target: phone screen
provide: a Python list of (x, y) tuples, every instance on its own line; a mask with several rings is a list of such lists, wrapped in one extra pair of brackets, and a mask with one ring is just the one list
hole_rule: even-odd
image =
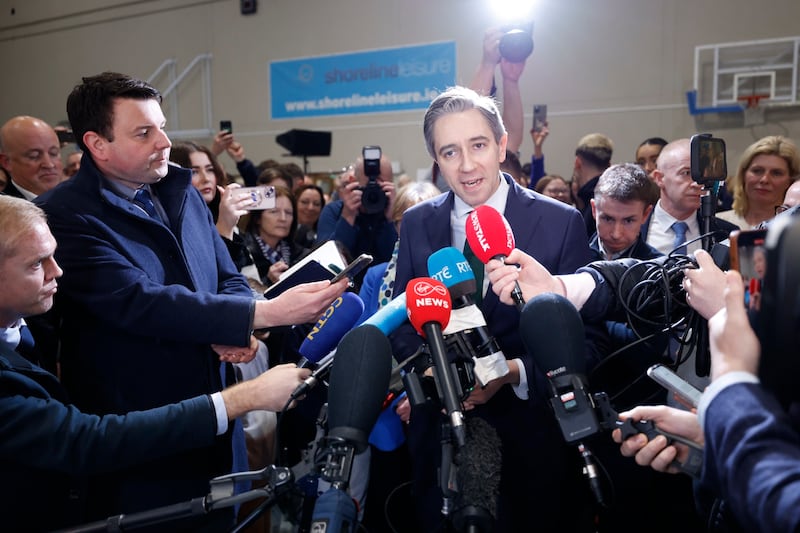
[(220, 121), (220, 131), (226, 131), (230, 133), (232, 133), (232, 122), (229, 120), (224, 120)]
[(233, 189), (237, 199), (241, 199), (246, 197), (250, 199), (250, 203), (242, 207), (244, 210), (262, 210), (275, 208), (276, 204), (276, 198), (274, 186), (261, 185), (253, 187), (244, 187)]
[(361, 254), (357, 259), (352, 262), (343, 270), (337, 274), (331, 281), (331, 283), (335, 283), (346, 276), (351, 279), (361, 272), (362, 270), (372, 262), (373, 258), (371, 255), (365, 254)]
[(533, 110), (533, 129), (536, 133), (540, 131), (545, 127), (547, 120), (547, 105), (543, 104), (535, 104)]
[(731, 236), (731, 267), (741, 274), (744, 284), (745, 306), (754, 313), (760, 310), (762, 289), (767, 266), (767, 255), (765, 246), (766, 230), (735, 231)]

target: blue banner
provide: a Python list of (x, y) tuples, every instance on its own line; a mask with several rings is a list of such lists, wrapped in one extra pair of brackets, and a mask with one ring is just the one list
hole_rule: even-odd
[(446, 88), (455, 84), (455, 41), (440, 43), (272, 62), (270, 66), (271, 114), (274, 119), (426, 109), (432, 99)]

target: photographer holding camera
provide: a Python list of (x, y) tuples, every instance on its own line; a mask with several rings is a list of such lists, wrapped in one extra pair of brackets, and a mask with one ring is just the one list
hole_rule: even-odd
[(339, 190), (339, 200), (326, 204), (320, 215), (318, 226), (317, 244), (332, 239), (341, 242), (353, 257), (366, 253), (373, 255), (375, 264), (388, 261), (391, 257), (394, 244), (398, 236), (391, 215), (395, 194), (391, 162), (377, 146), (364, 146), (362, 156), (355, 161), (354, 172), (343, 174)]

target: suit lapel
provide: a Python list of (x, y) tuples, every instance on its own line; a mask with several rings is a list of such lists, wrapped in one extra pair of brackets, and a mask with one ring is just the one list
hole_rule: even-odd
[(427, 231), (423, 233), (428, 234), (430, 250), (433, 252), (452, 245), (451, 214), (453, 207), (454, 199), (453, 192), (448, 192), (450, 193), (434, 199), (432, 203), (433, 210), (433, 214), (430, 220), (423, 221), (423, 224), (428, 225)]

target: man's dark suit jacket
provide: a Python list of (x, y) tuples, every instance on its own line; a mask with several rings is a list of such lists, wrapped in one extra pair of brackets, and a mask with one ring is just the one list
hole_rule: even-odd
[(23, 199), (26, 199), (20, 190), (14, 185), (12, 181), (9, 180), (5, 188), (1, 194)]
[[(578, 453), (565, 445), (552, 413), (543, 399), (547, 393), (545, 379), (525, 350), (519, 334), (519, 312), (515, 306), (504, 305), (489, 288), (480, 306), (489, 329), (507, 358), (522, 358), (530, 387), (529, 401), (519, 400), (509, 386), (504, 387), (486, 404), (478, 407), (471, 413), (489, 420), (501, 436), (503, 460), (498, 531), (555, 530), (577, 517), (586, 489), (578, 464), (572, 464)], [(516, 247), (533, 256), (553, 273), (572, 273), (590, 260), (588, 240), (582, 218), (574, 208), (520, 187), (508, 176), (503, 174), (510, 187), (504, 214), (514, 232)], [(427, 259), (433, 252), (452, 245), (450, 220), (455, 194), (449, 192), (410, 208), (403, 216), (394, 295), (404, 292), (408, 280), (427, 275)], [(424, 407), (412, 411), (409, 441), (416, 477), (418, 509), (424, 509), (422, 519), (425, 527), (435, 527), (441, 500), (436, 475), (440, 454), (438, 407)], [(405, 358), (423, 342), (408, 324), (393, 334), (393, 347), (398, 358)]]
[(188, 448), (207, 446), (213, 443), (216, 430), (215, 412), (209, 396), (199, 396), (174, 405), (123, 416), (109, 415), (102, 418), (82, 413), (68, 402), (65, 392), (55, 376), (32, 364), (4, 345), (0, 345), (0, 467), (3, 481), (0, 485), (0, 513), (5, 527), (16, 531), (49, 530), (86, 521), (70, 490), (75, 488), (79, 477), (91, 473), (112, 471)]
[(704, 425), (705, 444), (704, 449), (704, 465), (699, 487), (708, 488), (726, 501), (727, 508), (735, 517), (742, 531), (798, 531), (800, 527), (800, 438), (797, 415), (789, 416), (774, 397), (760, 385), (743, 383), (726, 387), (713, 399), (706, 411)]
[[(36, 203), (44, 209), (58, 245), (55, 256), (64, 271), (55, 303), (62, 319), (62, 380), (74, 403), (84, 411), (100, 414), (140, 411), (223, 389), (220, 361), (209, 345), (249, 346), (254, 300), (245, 279), (240, 275), (214, 225), (210, 211), (197, 190), (191, 184), (191, 171), (171, 165), (166, 177), (152, 187), (170, 220), (170, 228), (151, 218), (131, 202), (112, 191), (88, 154), (84, 154), (79, 172), (73, 178), (37, 198)], [(214, 444), (93, 480), (88, 500), (100, 516), (151, 508), (207, 494), (209, 478), (231, 471), (230, 433), (217, 439)]]

